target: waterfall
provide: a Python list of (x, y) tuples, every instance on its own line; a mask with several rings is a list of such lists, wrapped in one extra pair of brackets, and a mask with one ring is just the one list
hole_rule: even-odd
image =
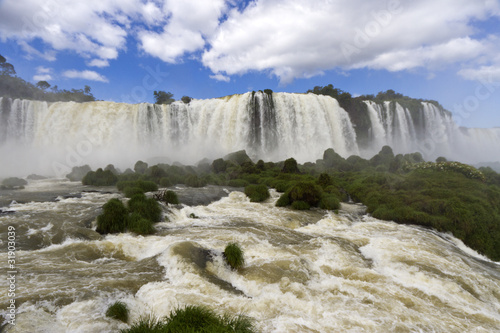
[[(419, 151), (428, 161), (440, 156), (469, 163), (499, 159), (500, 129), (473, 129), (459, 128), (454, 122), (449, 112), (430, 102), (413, 102), (407, 107), (393, 100), (380, 103), (365, 100), (366, 110), (357, 110), (358, 114), (349, 114), (331, 97), (313, 94), (267, 93), (261, 91), (204, 100), (193, 100), (188, 104), (178, 101), (169, 105), (131, 104), (98, 101), (85, 103), (65, 102), (50, 103), (46, 102), (0, 98), (0, 153), (3, 157), (1, 174), (22, 175), (28, 172), (41, 172), (62, 175), (76, 165), (90, 164), (94, 169), (111, 163), (123, 168), (130, 167), (139, 159), (152, 163), (165, 162), (195, 163), (204, 158), (217, 158), (244, 148), (254, 160), (260, 159), (278, 161), (293, 157), (301, 163), (321, 158), (325, 149), (332, 148), (344, 158), (356, 154), (369, 159), (385, 145), (391, 146), (397, 155)], [(363, 144), (358, 142), (356, 132), (367, 130)], [(350, 119), (358, 121), (363, 112), (366, 125), (356, 123)]]
[(84, 103), (66, 102), (49, 103), (37, 101), (1, 99), (0, 104), (0, 154), (13, 157), (2, 162), (2, 173), (41, 172), (52, 174), (56, 168), (59, 176), (76, 165), (90, 164), (93, 168), (102, 167), (110, 163), (123, 167), (130, 167), (139, 159), (148, 161), (194, 163), (204, 158), (217, 158), (244, 148), (253, 159), (282, 160), (292, 156), (301, 162), (312, 161), (322, 157), (324, 150), (332, 147), (344, 157), (359, 153), (354, 128), (348, 115), (333, 98), (311, 94), (301, 94), (250, 92), (249, 93), (205, 100), (193, 100), (188, 104), (178, 101), (169, 105), (131, 104), (97, 101)]

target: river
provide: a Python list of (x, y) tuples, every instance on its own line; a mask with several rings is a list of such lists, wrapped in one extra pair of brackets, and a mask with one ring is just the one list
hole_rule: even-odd
[[(95, 220), (107, 199), (123, 196), (113, 188), (94, 188), (65, 180), (50, 179), (31, 181), (23, 191), (0, 191), (0, 316), (9, 319), (8, 232), (15, 228), (15, 292), (16, 310), (15, 325), (4, 325), (5, 332), (116, 332), (129, 326), (105, 316), (106, 308), (117, 300), (125, 302), (130, 310), (130, 323), (150, 314), (161, 317), (178, 307), (189, 305), (205, 305), (220, 313), (243, 314), (252, 318), (259, 332), (500, 332), (500, 263), (493, 262), (475, 252), (450, 235), (422, 228), (378, 220), (362, 213), (363, 207), (353, 204), (344, 204), (338, 213), (320, 210), (301, 212), (273, 206), (280, 195), (272, 190), (270, 199), (263, 203), (251, 203), (242, 192), (227, 190), (225, 196), (220, 195), (223, 188), (206, 188), (198, 191), (213, 192), (217, 200), (205, 205), (163, 207), (167, 220), (156, 224), (157, 234), (145, 237), (127, 233), (103, 236), (95, 232)], [(245, 267), (239, 271), (233, 271), (224, 263), (222, 252), (229, 242), (238, 242), (245, 253)], [(187, 189), (173, 188), (180, 193)]]

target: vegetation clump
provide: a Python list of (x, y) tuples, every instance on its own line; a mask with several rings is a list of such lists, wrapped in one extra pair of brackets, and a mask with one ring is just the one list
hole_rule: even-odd
[(161, 220), (161, 215), (162, 211), (160, 206), (156, 200), (152, 198), (147, 198), (143, 193), (139, 193), (132, 196), (128, 203), (129, 211), (133, 213), (137, 213), (144, 218), (154, 222), (157, 222)]
[(119, 320), (127, 324), (128, 318), (129, 311), (125, 303), (118, 301), (109, 306), (106, 312), (106, 316), (112, 318)]
[(294, 158), (290, 158), (286, 160), (285, 159), (284, 165), (282, 171), (284, 173), (300, 173), (297, 162)]
[(174, 191), (170, 190), (165, 190), (167, 191), (159, 191), (161, 192), (155, 194), (154, 196), (156, 200), (163, 202), (167, 204), (178, 204), (180, 203), (177, 195)]
[(270, 196), (269, 190), (268, 189), (266, 185), (260, 184), (258, 185), (253, 184), (246, 186), (244, 191), (247, 196), (249, 197), (251, 202), (261, 202), (267, 200)]
[(109, 200), (103, 207), (103, 213), (97, 217), (97, 227), (96, 231), (101, 234), (114, 233), (124, 232), (127, 226), (126, 221), (128, 214), (128, 210), (119, 199), (114, 198)]
[(71, 181), (81, 181), (85, 176), (88, 172), (92, 171), (89, 165), (83, 165), (85, 166), (73, 167), (71, 172), (65, 176)]
[(117, 183), (118, 179), (116, 175), (110, 170), (104, 170), (100, 168), (95, 171), (90, 171), (83, 177), (82, 182), (83, 185), (104, 186), (113, 186)]
[(240, 246), (236, 243), (231, 243), (226, 246), (223, 254), (225, 259), (229, 266), (233, 269), (238, 269), (244, 266), (244, 255), (243, 251)]
[(139, 213), (138, 212), (134, 212), (128, 216), (127, 225), (127, 229), (130, 231), (140, 235), (147, 235), (155, 233), (155, 229), (152, 221), (144, 217)]
[(254, 332), (253, 324), (247, 317), (241, 316), (233, 317), (228, 315), (218, 316), (214, 311), (202, 306), (187, 306), (184, 308), (179, 308), (171, 312), (170, 315), (161, 320), (150, 317), (141, 319), (139, 322), (134, 324), (130, 329), (122, 330), (121, 333), (214, 333), (250, 333)]
[(424, 162), (416, 164), (410, 164), (406, 166), (406, 170), (413, 170), (418, 169), (423, 170), (428, 169), (436, 171), (451, 172), (457, 172), (462, 174), (466, 177), (472, 179), (476, 179), (480, 180), (484, 182), (486, 179), (483, 173), (479, 170), (469, 165), (457, 162), (452, 162), (445, 161), (436, 163), (430, 162)]
[(3, 179), (1, 189), (24, 189), (24, 186), (28, 184), (29, 183), (25, 180), (20, 178), (14, 177)]

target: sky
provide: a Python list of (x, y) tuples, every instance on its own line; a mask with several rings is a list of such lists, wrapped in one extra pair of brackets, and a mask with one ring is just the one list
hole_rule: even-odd
[(245, 0), (0, 0), (0, 53), (15, 67), (17, 75), (33, 83), (43, 80), (60, 89), (82, 88), (89, 84), (95, 97), (101, 100), (132, 103), (154, 102), (153, 91), (160, 90), (171, 92), (176, 100), (186, 95), (200, 100), (256, 90), (271, 89), (276, 92), (292, 92), (303, 93), (315, 86), (333, 85), (354, 95), (373, 94), (390, 89), (411, 97), (436, 100), (449, 110), (458, 124), (467, 127), (500, 127), (500, 0)]

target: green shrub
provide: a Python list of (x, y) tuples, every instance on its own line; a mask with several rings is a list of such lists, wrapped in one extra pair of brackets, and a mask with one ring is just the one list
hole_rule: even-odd
[(104, 186), (112, 186), (116, 184), (118, 180), (117, 176), (110, 170), (103, 171), (103, 169), (99, 168), (94, 172), (90, 171), (83, 177), (82, 182), (83, 185)]
[(177, 195), (174, 191), (168, 190), (164, 191), (162, 191), (154, 195), (155, 199), (162, 202), (169, 204), (179, 204), (179, 200)]
[(321, 200), (322, 192), (321, 188), (317, 185), (311, 182), (299, 182), (290, 189), (289, 193), (289, 197), (292, 202), (297, 201), (303, 201), (307, 203), (311, 206), (317, 206), (320, 200)]
[(251, 202), (260, 202), (264, 201), (270, 197), (270, 194), (268, 189), (266, 185), (261, 184), (257, 185), (252, 184), (245, 187), (245, 194), (249, 197)]
[(296, 210), (308, 210), (310, 209), (310, 205), (306, 202), (304, 201), (300, 201), (301, 200), (297, 201), (293, 201), (291, 207)]
[(226, 246), (226, 247), (223, 254), (225, 259), (229, 266), (233, 269), (237, 269), (243, 266), (244, 264), (244, 255), (243, 251), (237, 243), (231, 243)]
[(136, 234), (145, 235), (153, 234), (155, 232), (155, 228), (153, 227), (153, 223), (152, 221), (148, 219), (143, 217), (142, 215), (137, 212), (134, 212), (128, 216), (127, 225), (127, 227), (128, 231), (136, 233)]
[(137, 187), (143, 190), (143, 192), (150, 192), (157, 191), (159, 186), (155, 183), (151, 181), (139, 180), (119, 180), (116, 185), (118, 189), (118, 190), (123, 191), (128, 187)]
[(283, 181), (284, 180), (279, 180), (272, 183), (272, 187), (273, 187), (279, 192), (285, 192), (293, 186), (293, 182)]
[(297, 162), (294, 158), (290, 158), (286, 160), (285, 161), (282, 170), (283, 173), (300, 173)]
[(125, 323), (127, 323), (128, 319), (128, 314), (129, 312), (127, 307), (125, 303), (118, 301), (109, 306), (106, 312), (106, 316), (112, 318), (119, 320)]
[(173, 185), (174, 185), (170, 178), (168, 177), (163, 177), (162, 179), (161, 177), (159, 184), (161, 185), (159, 186), (165, 187), (169, 187)]
[(329, 175), (326, 173), (322, 173), (318, 178), (318, 184), (323, 188), (325, 188), (331, 185), (333, 185), (333, 180), (330, 175)]
[(137, 161), (135, 165), (134, 166), (134, 170), (135, 172), (140, 174), (144, 174), (148, 167), (148, 164), (142, 161)]
[(24, 188), (24, 185), (26, 185), (29, 183), (25, 180), (20, 178), (14, 177), (9, 177), (11, 178), (7, 178), (2, 181), (2, 187), (7, 189), (20, 188)]
[(212, 169), (214, 172), (215, 173), (221, 173), (226, 171), (227, 167), (227, 163), (221, 158), (214, 160), (212, 164)]
[(152, 198), (148, 198), (143, 194), (136, 194), (129, 200), (128, 205), (130, 212), (134, 213), (138, 213), (142, 217), (154, 222), (157, 222), (161, 220), (161, 216), (162, 210), (160, 206), (156, 200)]
[(126, 197), (130, 198), (137, 194), (144, 194), (144, 192), (141, 188), (137, 187), (126, 187), (123, 192)]
[(335, 210), (340, 208), (340, 202), (338, 198), (333, 195), (327, 194), (328, 195), (323, 195), (323, 196), (320, 202), (319, 206), (321, 209), (330, 210)]
[(185, 185), (191, 187), (202, 187), (206, 185), (206, 183), (196, 175), (190, 175), (186, 177), (184, 181)]
[(279, 199), (277, 201), (275, 205), (278, 207), (285, 207), (289, 205), (290, 205), (291, 202), (289, 196), (287, 192), (285, 192), (285, 193), (281, 195)]
[(71, 173), (67, 174), (66, 177), (71, 181), (81, 181), (86, 174), (91, 171), (92, 171), (90, 167), (91, 166), (85, 165), (83, 166), (77, 166), (73, 167)]
[(113, 198), (115, 199), (110, 199), (107, 203), (103, 205), (103, 213), (97, 217), (97, 227), (96, 231), (101, 234), (112, 233), (124, 232), (126, 228), (127, 221), (126, 221), (128, 213), (127, 209), (119, 199)]
[[(130, 212), (136, 212), (140, 214), (144, 217), (154, 222), (157, 222), (161, 220), (162, 213), (162, 209), (159, 203), (153, 198), (148, 198), (143, 195), (139, 194), (134, 196), (130, 199), (128, 204)], [(135, 201), (134, 197), (136, 197)]]
[(249, 182), (245, 180), (241, 179), (232, 179), (228, 181), (228, 186), (235, 187), (245, 187), (249, 185)]

